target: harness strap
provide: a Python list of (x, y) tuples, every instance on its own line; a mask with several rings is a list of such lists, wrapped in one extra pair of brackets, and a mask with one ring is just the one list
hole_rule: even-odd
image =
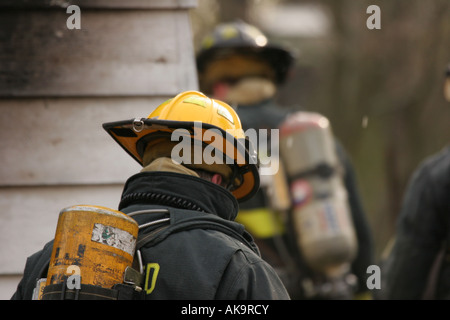
[(79, 289), (68, 289), (65, 281), (61, 283), (49, 285), (45, 287), (42, 296), (42, 300), (136, 300), (143, 299), (144, 293), (136, 291), (132, 286), (124, 284), (117, 284), (111, 289), (104, 288), (97, 286), (85, 284), (81, 284)]

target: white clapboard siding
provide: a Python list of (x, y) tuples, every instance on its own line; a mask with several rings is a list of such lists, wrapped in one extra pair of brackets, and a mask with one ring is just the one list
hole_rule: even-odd
[[(198, 89), (189, 13), (196, 5), (196, 0), (132, 0), (128, 1), (108, 0), (70, 1), (60, 0), (4, 0), (0, 4), (0, 155), (0, 299), (9, 299), (22, 274), (26, 258), (38, 250), (54, 236), (59, 212), (68, 206), (80, 204), (98, 205), (117, 209), (123, 185), (128, 177), (140, 171), (140, 166), (113, 141), (102, 127), (101, 123), (147, 116), (160, 103), (182, 91)], [(68, 15), (64, 9), (70, 4), (79, 5), (81, 10), (81, 30), (70, 30), (65, 26)]]
[(24, 8), (50, 8), (54, 7), (61, 8), (65, 8), (71, 5), (77, 5), (82, 8), (119, 9), (163, 9), (161, 8), (170, 9), (184, 9), (195, 8), (197, 4), (197, 0), (129, 0), (125, 1), (121, 0), (31, 0), (2, 0), (0, 6)]
[(45, 243), (52, 239), (55, 233), (59, 212), (64, 208), (74, 205), (79, 205), (83, 204), (104, 206), (117, 210), (123, 185), (92, 185), (90, 186), (61, 186), (0, 188), (0, 218), (2, 222), (0, 226), (0, 257), (0, 269), (3, 274), (16, 274), (22, 272), (27, 257), (42, 248)]
[(6, 11), (0, 11), (0, 26), (3, 30), (2, 43), (0, 50), (1, 56), (6, 57), (0, 66), (0, 96), (125, 96), (172, 95), (187, 88), (195, 88), (197, 84), (196, 70), (194, 63), (194, 52), (187, 13), (181, 10), (108, 10), (100, 12), (93, 10), (83, 10), (81, 14), (81, 30), (69, 30), (65, 24), (69, 16), (64, 10), (38, 11)]
[(8, 99), (0, 100), (0, 148), (0, 185), (5, 186), (40, 185), (102, 184), (119, 183), (138, 169), (138, 164), (106, 133), (101, 124), (105, 122), (130, 119), (137, 117), (147, 117), (153, 109), (167, 98), (62, 98)]

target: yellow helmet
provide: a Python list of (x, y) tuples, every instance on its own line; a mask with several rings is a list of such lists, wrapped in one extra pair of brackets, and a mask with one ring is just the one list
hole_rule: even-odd
[[(254, 147), (246, 137), (242, 128), (241, 122), (235, 110), (222, 101), (211, 99), (198, 91), (186, 91), (163, 103), (154, 110), (147, 118), (133, 119), (114, 122), (104, 123), (103, 127), (124, 150), (139, 163), (143, 166), (143, 159), (147, 146), (151, 147), (150, 142), (163, 138), (170, 141), (176, 129), (186, 129), (181, 132), (187, 132), (193, 144), (200, 142), (204, 148), (209, 146), (222, 155), (223, 164), (227, 164), (232, 168), (231, 187), (231, 193), (240, 201), (248, 199), (256, 192), (259, 187), (258, 158)], [(212, 139), (210, 133), (204, 134), (211, 129), (216, 133)]]

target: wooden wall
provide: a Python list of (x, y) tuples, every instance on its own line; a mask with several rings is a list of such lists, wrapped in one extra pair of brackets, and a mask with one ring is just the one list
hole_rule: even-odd
[(135, 0), (127, 1), (109, 0), (69, 1), (81, 8), (81, 29), (68, 29), (65, 22), (72, 14), (66, 12), (67, 0), (6, 0), (0, 3), (0, 299), (9, 299), (19, 281), (27, 257), (39, 249), (54, 236), (59, 210), (77, 204), (95, 204), (116, 209), (125, 179), (140, 169), (136, 162), (123, 151), (102, 129), (102, 122), (145, 117), (160, 103), (182, 91), (198, 89), (191, 30), (188, 11), (196, 6), (196, 0)]

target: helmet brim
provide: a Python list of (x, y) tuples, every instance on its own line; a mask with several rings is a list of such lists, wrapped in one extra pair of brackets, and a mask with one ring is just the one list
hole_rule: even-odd
[[(191, 134), (191, 136), (194, 140), (196, 134), (193, 130), (196, 126), (196, 122), (184, 121), (177, 121), (144, 118), (140, 119), (132, 119), (120, 121), (104, 123), (102, 126), (111, 137), (134, 159), (141, 165), (143, 165), (143, 155), (146, 145), (154, 135), (155, 139), (164, 135), (169, 136), (177, 129), (187, 129)], [(206, 123), (201, 123), (201, 130), (215, 129), (220, 131), (225, 143), (234, 146), (238, 144), (242, 147), (233, 149), (233, 159), (238, 171), (242, 178), (242, 183), (232, 191), (237, 200), (244, 201), (253, 196), (259, 188), (259, 184), (258, 161), (256, 152), (252, 152), (252, 146), (245, 146), (231, 135), (222, 129)], [(142, 127), (136, 129), (136, 124)]]

